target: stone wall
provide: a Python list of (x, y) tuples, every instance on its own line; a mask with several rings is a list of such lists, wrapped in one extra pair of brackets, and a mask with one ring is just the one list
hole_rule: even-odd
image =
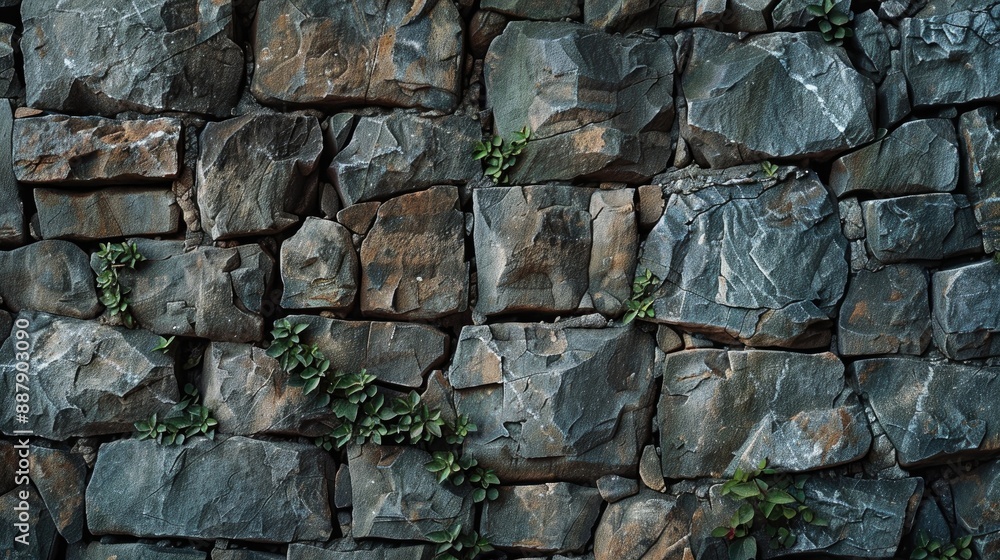
[[(0, 0), (0, 134), (0, 364), (0, 559), (431, 560), (430, 533), (451, 527), (476, 530), (496, 548), (487, 558), (727, 559), (727, 539), (710, 536), (738, 510), (720, 484), (765, 459), (781, 481), (802, 473), (804, 501), (828, 526), (794, 522), (795, 543), (772, 551), (767, 533), (756, 533), (761, 556), (909, 557), (922, 531), (945, 543), (969, 534), (980, 558), (1000, 558), (1000, 283), (1000, 51), (1000, 5), (993, 0), (838, 0), (819, 10), (798, 0)], [(450, 421), (464, 414), (477, 425), (460, 449), (502, 480), (496, 499), (476, 503), (467, 487), (441, 483), (425, 467), (435, 447), (369, 443), (328, 451), (312, 442), (338, 423), (267, 353), (275, 320), (305, 325), (301, 341), (316, 345), (339, 372), (365, 369), (388, 396), (414, 391)], [(219, 423), (213, 440), (200, 435), (176, 446), (135, 438), (136, 424), (181, 402), (191, 383)], [(97, 297), (101, 244), (128, 240), (145, 259), (118, 270), (135, 329)], [(504, 183), (495, 185), (472, 155), (473, 144), (496, 134), (506, 139), (527, 126), (531, 137)], [(649, 273), (648, 316), (625, 324), (635, 281)], [(841, 46), (831, 15), (852, 14)], [(165, 353), (155, 350), (162, 337), (176, 337)]]

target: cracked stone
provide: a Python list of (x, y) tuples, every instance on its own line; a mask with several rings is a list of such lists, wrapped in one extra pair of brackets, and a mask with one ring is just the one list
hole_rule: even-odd
[[(813, 20), (817, 18), (808, 11), (808, 6), (813, 2), (810, 0), (782, 0), (777, 3), (772, 11), (771, 17), (774, 23), (774, 30), (789, 28), (801, 28), (806, 26)], [(850, 11), (850, 0), (835, 0), (834, 5), (836, 8), (845, 13)]]
[[(207, 124), (200, 138), (201, 151), (198, 158), (197, 175), (198, 202), (204, 230), (216, 240), (253, 235), (261, 235), (279, 232), (299, 222), (299, 216), (313, 207), (318, 189), (318, 161), (323, 149), (323, 139), (319, 122), (314, 116), (263, 114), (246, 116)], [(241, 166), (233, 162), (248, 162)]]
[(101, 312), (101, 306), (97, 298), (94, 276), (89, 267), (89, 258), (83, 250), (69, 241), (47, 240), (37, 242), (9, 251), (0, 251), (0, 298), (7, 307), (15, 312), (28, 309), (83, 319), (93, 318)]
[(335, 539), (326, 544), (321, 545), (317, 543), (292, 543), (288, 548), (287, 560), (426, 560), (430, 558), (432, 551), (430, 545), (396, 545), (383, 541), (355, 541), (349, 538)]
[(831, 168), (830, 187), (838, 197), (859, 191), (870, 192), (877, 196), (888, 196), (934, 192), (951, 192), (958, 186), (959, 164), (957, 139), (954, 127), (947, 119), (926, 119), (905, 123), (885, 138), (836, 160)]
[(36, 207), (38, 211), (39, 230), (43, 238), (59, 238), (86, 241), (141, 235), (155, 236), (172, 234), (178, 232), (181, 212), (173, 192), (167, 189), (106, 188), (91, 192), (80, 192), (36, 187), (33, 192)]
[(833, 353), (807, 354), (773, 351), (690, 350), (661, 356), (656, 368), (663, 372), (663, 384), (658, 409), (662, 472), (667, 479), (731, 476), (737, 467), (753, 466), (766, 457), (771, 467), (780, 471), (807, 471), (847, 463), (861, 458), (869, 451), (871, 436), (863, 408), (852, 391), (845, 386), (843, 365)]
[(889, 357), (856, 361), (851, 366), (851, 375), (857, 379), (860, 392), (864, 395), (896, 450), (900, 465), (906, 469), (958, 460), (972, 459), (1000, 451), (1000, 410), (993, 406), (992, 388), (1000, 385), (1000, 367), (986, 367), (920, 360), (915, 358)]
[[(825, 157), (866, 143), (874, 137), (875, 88), (873, 84), (854, 69), (843, 50), (825, 42), (818, 32), (788, 33), (784, 32), (755, 35), (741, 42), (736, 35), (704, 29), (696, 29), (678, 34), (678, 43), (687, 63), (681, 74), (681, 86), (687, 106), (680, 123), (680, 132), (691, 148), (696, 161), (703, 167), (721, 168), (773, 158)], [(768, 95), (761, 95), (761, 88), (766, 84)]]
[(504, 482), (561, 480), (592, 481), (608, 473), (634, 477), (642, 445), (648, 437), (655, 396), (653, 373), (654, 338), (633, 327), (589, 328), (547, 324), (506, 323), (463, 327), (448, 378), (455, 391), (454, 400), (457, 412), (468, 415), (479, 428), (464, 443), (481, 464), (494, 469)]
[(648, 28), (671, 28), (695, 24), (697, 4), (696, 0), (633, 0), (626, 2), (619, 0), (584, 0), (584, 20), (590, 25), (600, 28), (606, 28), (623, 33), (638, 31)]
[(1000, 251), (1000, 111), (995, 107), (983, 107), (963, 114), (959, 120), (959, 135), (963, 172), (963, 187), (974, 205), (976, 222), (983, 235), (983, 247), (988, 254)]
[(890, 52), (891, 65), (877, 91), (877, 117), (879, 127), (887, 129), (897, 124), (910, 114), (912, 108), (911, 106), (908, 86), (903, 69), (902, 57), (897, 49)]
[(852, 277), (838, 319), (838, 347), (841, 354), (847, 356), (900, 353), (918, 355), (923, 354), (930, 343), (932, 335), (927, 274), (923, 267), (914, 265), (892, 265), (875, 272), (862, 270)]
[(359, 261), (348, 229), (333, 221), (308, 216), (303, 225), (293, 236), (282, 243), (280, 251), (280, 271), (284, 289), (282, 295), (281, 306), (286, 309), (327, 309), (335, 311), (347, 311), (353, 306), (358, 289)]
[(656, 39), (610, 35), (584, 25), (566, 22), (550, 23), (515, 21), (492, 43), (485, 59), (485, 81), (487, 98), (493, 110), (495, 132), (505, 138), (527, 126), (533, 136), (510, 172), (511, 184), (529, 184), (551, 180), (584, 179), (598, 181), (643, 182), (668, 166), (671, 154), (671, 127), (674, 117), (674, 41), (669, 36)]
[(18, 181), (29, 183), (97, 184), (160, 181), (172, 179), (178, 175), (180, 163), (181, 121), (173, 118), (159, 118), (148, 120), (115, 120), (98, 117), (72, 117), (59, 115), (15, 119), (13, 126), (13, 167)]
[(211, 560), (286, 560), (286, 555), (280, 554), (275, 554), (245, 549), (233, 549), (225, 550), (216, 548), (211, 551), (212, 556)]
[(581, 551), (587, 544), (599, 516), (602, 500), (597, 489), (562, 482), (555, 482), (537, 485), (500, 487), (498, 499), (484, 503), (481, 525), (481, 531), (488, 536), (492, 545), (527, 552), (556, 552)]
[[(871, 9), (854, 15), (853, 24), (854, 36), (848, 41), (853, 48), (847, 52), (855, 63), (855, 67), (875, 83), (881, 83), (891, 65), (889, 38), (878, 17)], [(847, 9), (851, 8), (848, 3)]]
[(284, 543), (301, 540), (325, 541), (331, 536), (332, 524), (328, 487), (333, 484), (334, 464), (328, 453), (310, 444), (259, 441), (242, 437), (232, 437), (213, 441), (203, 437), (190, 439), (182, 446), (161, 446), (154, 441), (118, 440), (101, 446), (86, 494), (87, 523), (92, 534), (125, 534), (141, 537), (184, 537), (204, 539), (222, 538)]
[(12, 247), (24, 244), (27, 240), (26, 231), (26, 224), (23, 205), (20, 196), (16, 177), (12, 167), (13, 137), (13, 120), (10, 101), (0, 102), (0, 247)]
[(614, 503), (607, 507), (602, 516), (594, 536), (594, 560), (645, 560), (654, 558), (664, 560), (682, 560), (684, 547), (689, 537), (692, 513), (696, 506), (692, 495), (685, 495), (679, 498), (645, 490), (636, 495)]
[(962, 360), (1000, 355), (1000, 298), (1000, 288), (994, 280), (1000, 272), (1000, 264), (990, 260), (938, 271), (932, 275), (932, 321), (935, 344), (949, 359)]
[(606, 502), (614, 503), (633, 495), (639, 493), (639, 486), (638, 481), (632, 478), (627, 478), (612, 474), (600, 477), (595, 483), (601, 496)]
[[(27, 331), (30, 347), (28, 385), (32, 393), (31, 426), (35, 436), (56, 440), (64, 440), (71, 437), (128, 433), (134, 430), (133, 423), (147, 418), (154, 412), (166, 413), (179, 398), (173, 360), (153, 350), (159, 338), (149, 331), (105, 326), (95, 322), (61, 317), (33, 311), (23, 311), (17, 317), (17, 322), (28, 321)], [(9, 435), (14, 427), (16, 367), (19, 362), (15, 336), (10, 336), (0, 349), (0, 387), (4, 406), (0, 414), (0, 424)]]
[[(102, 560), (124, 558), (131, 560), (207, 560), (207, 553), (190, 547), (168, 547), (151, 544), (137, 543), (110, 543), (93, 542), (68, 547), (66, 560)], [(213, 551), (213, 560), (219, 560), (225, 557), (218, 553), (222, 551)]]
[(466, 487), (458, 488), (450, 484), (439, 484), (435, 475), (426, 470), (424, 465), (432, 459), (430, 453), (413, 447), (368, 444), (348, 448), (347, 454), (352, 484), (354, 522), (352, 533), (355, 538), (375, 538), (428, 541), (426, 534), (458, 523), (465, 527), (472, 527), (473, 513), (471, 492)]
[(337, 212), (336, 217), (337, 221), (346, 227), (353, 233), (363, 236), (367, 234), (373, 224), (377, 214), (378, 209), (381, 205), (381, 202), (374, 201), (370, 202), (354, 204)]
[(316, 0), (275, 0), (261, 3), (257, 10), (253, 41), (255, 69), (250, 88), (256, 99), (269, 104), (307, 104), (334, 107), (346, 105), (381, 105), (411, 107), (452, 111), (459, 100), (463, 37), (461, 17), (452, 1), (430, 0), (416, 6), (404, 0), (363, 0), (359, 2)]
[(385, 199), (405, 192), (425, 189), (434, 185), (451, 184), (465, 184), (480, 175), (480, 163), (470, 157), (470, 149), (482, 136), (480, 124), (469, 117), (454, 115), (430, 117), (407, 112), (395, 111), (387, 114), (360, 118), (348, 145), (336, 155), (327, 170), (330, 179), (337, 188), (347, 207), (362, 202)]
[(582, 14), (581, 5), (584, 0), (556, 0), (540, 3), (535, 0), (482, 0), (480, 7), (485, 10), (490, 10), (521, 19), (558, 21), (564, 18), (579, 19)]
[(663, 282), (654, 293), (655, 322), (676, 325), (726, 343), (797, 348), (823, 347), (829, 344), (831, 320), (847, 280), (846, 241), (841, 232), (835, 202), (814, 174), (786, 168), (773, 178), (764, 177), (758, 165), (724, 170), (680, 170), (656, 178), (670, 194), (663, 215), (648, 237), (635, 274), (643, 274), (648, 269)]
[(437, 186), (421, 192), (402, 195), (384, 203), (378, 208), (376, 220), (361, 245), (360, 253), (362, 265), (360, 296), (362, 313), (369, 316), (408, 320), (429, 320), (465, 311), (468, 305), (469, 265), (465, 259), (464, 216), (460, 208), (458, 189), (452, 186)]
[(176, 111), (207, 114), (218, 117), (226, 117), (236, 104), (243, 75), (244, 58), (242, 50), (231, 39), (233, 28), (233, 10), (231, 0), (113, 0), (97, 3), (87, 0), (60, 0), (59, 9), (54, 9), (50, 0), (22, 0), (21, 11), (24, 27), (22, 41), (28, 106), (70, 113), (112, 115), (125, 111), (153, 112)]
[[(0, 496), (0, 542), (12, 544), (5, 544), (4, 560), (45, 560), (53, 558), (59, 545), (59, 537), (51, 517), (37, 491), (32, 485), (26, 488), (18, 487)], [(15, 543), (15, 537), (24, 533), (14, 526), (19, 522), (17, 507), (23, 508), (22, 501), (27, 501), (27, 509), (30, 515), (27, 546)], [(28, 500), (22, 500), (21, 492), (28, 492)]]
[(884, 263), (892, 263), (910, 260), (936, 260), (964, 254), (981, 252), (983, 247), (982, 238), (976, 226), (973, 208), (965, 196), (939, 193), (868, 201), (862, 202), (867, 236), (867, 244), (875, 258)]
[(14, 46), (14, 36), (17, 31), (15, 26), (7, 23), (0, 23), (0, 98), (21, 98), (24, 94), (24, 87), (17, 72), (17, 64)]
[(972, 471), (961, 475), (951, 481), (951, 490), (954, 497), (955, 511), (957, 525), (967, 534), (975, 535), (972, 541), (974, 550), (983, 558), (993, 558), (1000, 550), (1000, 508), (995, 507), (1000, 500), (1000, 461), (993, 461), (982, 464)]
[(46, 447), (32, 446), (30, 451), (31, 455), (30, 477), (54, 522), (57, 530), (69, 544), (83, 540), (85, 523), (84, 514), (84, 496), (86, 483), (87, 467), (81, 456), (65, 451)]

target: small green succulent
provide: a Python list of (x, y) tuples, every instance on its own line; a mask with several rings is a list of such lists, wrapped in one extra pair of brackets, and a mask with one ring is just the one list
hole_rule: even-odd
[(808, 12), (818, 20), (817, 25), (825, 41), (838, 45), (842, 45), (844, 39), (852, 37), (854, 33), (848, 25), (853, 18), (851, 11), (845, 12), (836, 7), (834, 0), (823, 0), (820, 4), (807, 5)]
[(495, 185), (509, 182), (508, 170), (516, 164), (517, 158), (526, 146), (531, 136), (531, 130), (526, 126), (519, 131), (513, 133), (510, 141), (505, 141), (500, 135), (495, 135), (488, 141), (478, 142), (473, 146), (473, 159), (483, 161), (484, 167), (484, 174), (492, 179)]

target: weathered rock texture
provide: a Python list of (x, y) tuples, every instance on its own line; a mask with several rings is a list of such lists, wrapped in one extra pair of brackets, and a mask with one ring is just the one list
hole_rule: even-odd
[(768, 458), (771, 467), (784, 471), (805, 471), (849, 462), (866, 455), (872, 436), (857, 398), (844, 384), (844, 365), (831, 353), (813, 355), (772, 351), (692, 350), (665, 355), (656, 367), (664, 375), (658, 413), (663, 475), (668, 478), (720, 477), (731, 474), (738, 467), (753, 467), (761, 458)]
[(490, 535), (492, 545), (536, 552), (560, 552), (581, 550), (590, 539), (592, 530), (600, 511), (601, 499), (596, 489), (565, 483), (550, 483), (538, 485), (503, 487), (497, 500), (485, 503), (481, 525), (483, 532)]
[[(128, 558), (132, 560), (207, 560), (208, 556), (206, 552), (187, 547), (174, 548), (140, 543), (131, 543), (109, 544), (95, 542), (87, 545), (71, 546), (67, 552), (67, 560), (105, 560), (109, 558)], [(213, 555), (219, 554), (213, 550)]]
[[(680, 42), (688, 61), (681, 74), (681, 88), (688, 106), (681, 119), (681, 134), (691, 147), (695, 158), (700, 164), (718, 168), (765, 159), (828, 155), (861, 145), (873, 138), (875, 88), (871, 82), (853, 69), (844, 52), (826, 43), (817, 32), (760, 34), (742, 42), (734, 35), (702, 29), (696, 29), (681, 36)], [(762, 87), (767, 87), (768, 96), (759, 95)]]
[(30, 477), (52, 518), (57, 530), (68, 543), (78, 542), (83, 538), (85, 526), (84, 509), (84, 496), (86, 484), (87, 467), (81, 456), (65, 451), (44, 447), (33, 446), (30, 451), (31, 461), (29, 471)]
[(957, 524), (964, 532), (975, 535), (974, 546), (982, 557), (990, 557), (1000, 551), (1000, 511), (994, 506), (1000, 498), (1000, 461), (992, 461), (952, 481), (951, 489), (955, 502), (955, 512)]
[(198, 156), (198, 202), (204, 229), (215, 239), (221, 239), (278, 232), (298, 222), (298, 216), (314, 205), (317, 180), (317, 161), (322, 151), (322, 134), (318, 120), (314, 117), (287, 115), (250, 115), (207, 125), (199, 141), (205, 147)]
[(359, 3), (342, 0), (266, 0), (259, 5), (255, 24), (254, 49), (255, 71), (250, 88), (256, 98), (265, 103), (314, 104), (328, 106), (351, 104), (370, 104), (451, 110), (458, 102), (463, 33), (456, 7), (450, 0), (432, 0), (415, 5), (401, 0), (363, 0)]
[(26, 239), (26, 225), (24, 213), (18, 189), (17, 180), (12, 167), (13, 145), (13, 115), (10, 102), (0, 102), (0, 247), (8, 247), (23, 244)]
[(828, 344), (830, 320), (846, 284), (847, 266), (845, 259), (846, 239), (841, 235), (835, 204), (815, 175), (794, 171), (781, 172), (776, 179), (765, 178), (757, 167), (742, 167), (722, 172), (678, 171), (656, 179), (669, 195), (663, 215), (648, 237), (636, 271), (637, 276), (649, 270), (663, 282), (655, 292), (655, 321), (675, 324), (725, 342), (741, 342), (750, 346), (817, 347)]
[(1000, 354), (1000, 304), (1000, 289), (993, 280), (1000, 271), (1000, 264), (992, 260), (939, 271), (932, 276), (932, 290), (931, 297), (934, 338), (936, 345), (945, 355), (954, 360), (961, 360), (991, 356)]
[(976, 226), (973, 209), (964, 195), (928, 194), (862, 202), (868, 247), (875, 258), (884, 264), (911, 260), (937, 260), (965, 253), (982, 252), (982, 237)]
[(197, 437), (183, 446), (161, 446), (152, 441), (122, 440), (101, 446), (86, 496), (88, 529), (95, 534), (129, 534), (142, 537), (175, 536), (202, 538), (225, 538), (272, 542), (290, 542), (294, 540), (326, 540), (332, 534), (328, 489), (333, 470), (329, 455), (312, 445), (283, 442), (268, 442), (232, 436), (219, 442)]
[(630, 327), (601, 329), (566, 327), (557, 324), (503, 324), (463, 328), (448, 377), (456, 391), (455, 402), (458, 412), (468, 415), (479, 428), (465, 443), (480, 462), (496, 470), (503, 481), (594, 480), (604, 474), (629, 474), (637, 467), (641, 446), (647, 435), (655, 397), (652, 372), (654, 345), (653, 338)]
[(286, 309), (320, 308), (341, 311), (349, 309), (354, 303), (358, 289), (359, 261), (348, 230), (336, 222), (312, 217), (308, 217), (297, 233), (282, 244), (280, 258), (280, 271), (284, 288), (281, 304)]
[(94, 286), (94, 278), (89, 268), (87, 255), (78, 246), (66, 241), (43, 241), (9, 251), (0, 251), (0, 299), (13, 311), (34, 310), (83, 319), (94, 318), (101, 309)]
[[(172, 360), (152, 350), (157, 344), (157, 336), (147, 331), (104, 326), (91, 322), (28, 311), (18, 314), (18, 321), (27, 321), (27, 328), (17, 328), (28, 337), (9, 336), (0, 349), (0, 385), (4, 407), (0, 415), (0, 426), (6, 434), (12, 435), (14, 430), (30, 428), (37, 436), (63, 441), (69, 437), (133, 432), (133, 422), (147, 419), (154, 412), (167, 412), (179, 398)], [(27, 386), (31, 399), (31, 412), (28, 422), (15, 422), (15, 403), (17, 382)], [(28, 364), (27, 383), (17, 380), (18, 366), (22, 361)], [(29, 350), (18, 349), (17, 341), (29, 341)]]
[(147, 188), (134, 189), (118, 188), (107, 188), (91, 192), (79, 192), (45, 188), (35, 188), (33, 192), (36, 207), (38, 211), (39, 231), (43, 238), (60, 238), (84, 241), (141, 235), (151, 236), (172, 234), (178, 231), (181, 213), (174, 194), (170, 190)]
[(50, 116), (15, 119), (13, 130), (14, 137), (13, 164), (17, 180), (29, 183), (117, 183), (171, 179), (178, 174), (180, 162), (181, 121), (171, 118), (159, 118), (148, 120), (114, 120), (97, 117), (70, 117), (55, 115)]
[(861, 270), (851, 279), (838, 320), (838, 346), (842, 355), (904, 354), (920, 355), (926, 350), (931, 340), (931, 325), (927, 273), (922, 267), (914, 265), (894, 265), (875, 271)]
[(974, 204), (976, 221), (983, 234), (983, 244), (986, 252), (994, 253), (1000, 250), (1000, 109), (993, 107), (985, 107), (962, 114), (959, 120), (959, 144), (962, 155), (964, 186)]
[(634, 560), (658, 558), (679, 558), (689, 536), (691, 511), (683, 506), (692, 500), (690, 494), (680, 499), (646, 490), (634, 496), (610, 505), (604, 511), (594, 537), (594, 560)]
[(225, 116), (236, 103), (243, 74), (243, 52), (232, 40), (232, 2), (225, 0), (113, 0), (99, 4), (88, 0), (60, 0), (56, 10), (50, 0), (24, 0), (21, 5), (24, 32), (21, 46), (25, 61), (26, 101), (30, 106), (64, 112), (112, 115), (124, 111), (180, 111)]
[(510, 176), (515, 185), (551, 180), (570, 180), (578, 177), (596, 180), (641, 181), (665, 169), (670, 157), (670, 129), (673, 122), (674, 44), (670, 36), (655, 40), (610, 35), (582, 25), (565, 23), (512, 22), (490, 47), (485, 59), (486, 96), (493, 110), (496, 132), (505, 138), (527, 126), (533, 137)]

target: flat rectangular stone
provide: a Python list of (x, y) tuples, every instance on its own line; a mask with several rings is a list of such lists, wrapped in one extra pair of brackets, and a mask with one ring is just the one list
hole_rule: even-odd
[(178, 232), (181, 213), (173, 192), (168, 189), (144, 188), (140, 189), (112, 188), (88, 192), (76, 192), (46, 188), (36, 188), (33, 193), (38, 213), (40, 234), (44, 238), (60, 238), (86, 241), (137, 235), (164, 235)]

